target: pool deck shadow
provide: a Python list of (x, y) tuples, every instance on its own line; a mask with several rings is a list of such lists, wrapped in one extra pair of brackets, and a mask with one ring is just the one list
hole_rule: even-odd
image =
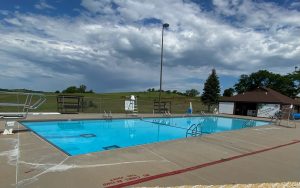
[[(30, 131), (22, 131), (8, 136), (0, 135), (0, 187), (16, 187), (16, 182), (19, 187), (73, 187), (91, 187), (152, 186), (207, 185), (216, 185), (234, 183), (256, 183), (271, 182), (300, 181), (300, 122), (296, 128), (288, 128), (274, 125), (270, 125), (195, 137), (190, 138), (118, 149), (75, 156), (68, 156)], [(32, 116), (28, 120), (57, 119), (94, 119), (101, 115), (89, 114), (74, 115)], [(20, 124), (20, 130), (24, 129)], [(126, 115), (119, 115), (120, 118)]]

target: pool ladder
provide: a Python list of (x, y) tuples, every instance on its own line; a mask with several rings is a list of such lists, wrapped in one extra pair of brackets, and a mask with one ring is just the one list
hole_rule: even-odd
[(202, 135), (202, 124), (200, 123), (196, 124), (193, 124), (187, 129), (186, 133), (186, 137), (188, 137), (188, 135), (189, 135), (193, 137), (197, 136)]

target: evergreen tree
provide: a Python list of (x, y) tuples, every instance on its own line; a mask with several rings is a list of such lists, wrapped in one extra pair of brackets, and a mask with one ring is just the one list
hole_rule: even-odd
[(211, 105), (217, 104), (220, 94), (220, 85), (218, 77), (215, 69), (212, 69), (212, 72), (207, 79), (204, 85), (203, 93), (201, 97), (203, 103), (208, 106), (208, 111), (210, 111)]

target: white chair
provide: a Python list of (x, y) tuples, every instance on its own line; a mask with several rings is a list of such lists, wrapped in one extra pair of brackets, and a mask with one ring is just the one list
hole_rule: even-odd
[(173, 115), (169, 112), (171, 111), (166, 111), (165, 113), (167, 117), (171, 117)]
[(104, 110), (103, 118), (106, 119), (112, 119), (112, 114), (110, 110), (109, 114), (105, 111)]
[(201, 111), (200, 113), (201, 115), (205, 115), (207, 114), (203, 111)]
[(213, 113), (214, 114), (219, 114), (218, 110), (216, 109), (218, 108), (214, 108)]

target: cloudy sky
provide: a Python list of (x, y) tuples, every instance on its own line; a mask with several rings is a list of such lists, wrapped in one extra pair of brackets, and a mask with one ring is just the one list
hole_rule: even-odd
[(159, 88), (159, 81), (162, 23), (169, 23), (170, 27), (164, 32), (163, 90), (184, 90), (194, 88), (202, 91), (203, 84), (212, 68), (216, 69), (220, 78), (222, 89), (230, 87), (235, 83), (241, 74), (247, 74), (262, 69), (284, 74), (293, 71), (296, 65), (300, 67), (300, 0), (252, 0), (124, 0), (0, 0), (0, 88), (24, 88), (48, 91), (61, 90), (71, 85), (86, 84), (88, 88), (100, 92), (133, 91), (143, 91), (149, 88)]

